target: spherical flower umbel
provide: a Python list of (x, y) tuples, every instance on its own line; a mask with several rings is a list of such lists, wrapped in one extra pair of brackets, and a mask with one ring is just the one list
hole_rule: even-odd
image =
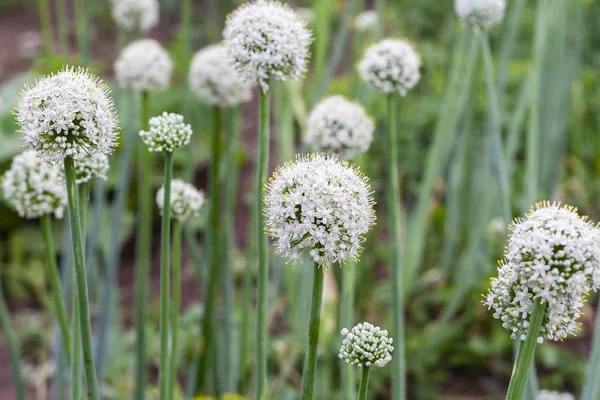
[(193, 91), (206, 103), (224, 107), (237, 105), (248, 101), (252, 98), (251, 89), (251, 85), (244, 81), (233, 67), (227, 55), (224, 47), (220, 45), (211, 45), (197, 52), (193, 57), (189, 74), (190, 84)]
[(540, 390), (537, 396), (537, 400), (575, 400), (575, 398), (572, 394), (566, 393), (561, 393), (556, 391)]
[(183, 115), (163, 112), (162, 115), (154, 117), (149, 120), (149, 131), (140, 131), (139, 135), (144, 143), (148, 146), (149, 151), (154, 152), (171, 152), (188, 144), (192, 134), (192, 129), (190, 125), (185, 123)]
[(363, 57), (358, 64), (357, 69), (360, 77), (368, 86), (375, 90), (388, 94), (398, 93), (403, 96), (419, 82), (421, 61), (419, 56), (412, 46), (408, 42), (398, 39), (384, 39), (367, 49)]
[(21, 92), (14, 112), (22, 134), (22, 140), (25, 146), (38, 152), (38, 156), (48, 162), (55, 163), (61, 162), (67, 157), (80, 159), (96, 153), (111, 153), (117, 142), (118, 121), (113, 101), (109, 95), (109, 89), (99, 78), (90, 74), (84, 69), (67, 67), (55, 74), (41, 77), (32, 86), (28, 86)]
[[(193, 216), (198, 216), (200, 210), (205, 202), (205, 198), (203, 194), (192, 185), (183, 181), (178, 179), (171, 180), (171, 195), (170, 199), (171, 213), (171, 218), (184, 222)], [(164, 207), (164, 186), (158, 190), (156, 197), (156, 201), (161, 213)]]
[(107, 173), (109, 169), (109, 164), (108, 155), (95, 153), (88, 157), (76, 160), (75, 163), (75, 176), (77, 184), (85, 183), (97, 178), (105, 180), (107, 179)]
[(357, 32), (362, 33), (374, 30), (377, 26), (379, 22), (379, 18), (377, 12), (374, 10), (369, 10), (361, 12), (357, 15), (354, 21), (354, 28)]
[(346, 328), (342, 329), (341, 333), (344, 337), (338, 357), (347, 363), (361, 368), (366, 367), (384, 367), (392, 358), (390, 353), (395, 349), (392, 347), (393, 339), (388, 337), (388, 332), (367, 322), (357, 324), (350, 332)]
[(156, 26), (159, 20), (159, 4), (157, 0), (112, 0), (112, 14), (115, 21), (118, 25), (130, 31), (138, 29), (143, 32), (147, 31)]
[(62, 218), (67, 201), (66, 187), (61, 167), (46, 163), (32, 150), (27, 150), (13, 158), (10, 169), (5, 174), (2, 183), (2, 188), (5, 199), (10, 203), (21, 217), (31, 219), (40, 217), (47, 214), (53, 214), (58, 218)]
[(364, 236), (375, 222), (372, 193), (367, 178), (345, 161), (340, 161), (336, 155), (316, 154), (298, 157), (295, 162), (291, 162), (279, 167), (269, 181), (264, 198), (265, 206), (264, 210), (266, 229), (269, 235), (276, 240), (277, 252), (294, 263), (298, 261), (302, 250), (308, 250), (313, 261), (325, 267), (348, 260), (357, 260), (362, 248), (361, 244)]
[(116, 61), (114, 66), (116, 79), (121, 88), (136, 91), (146, 91), (150, 92), (163, 91), (169, 86), (172, 74), (173, 64), (169, 55), (158, 42), (152, 39), (142, 39), (133, 42), (126, 46), (119, 57)]
[(502, 320), (503, 327), (509, 331), (513, 339), (525, 339), (535, 299), (547, 304), (538, 340), (560, 340), (571, 334), (575, 334), (579, 328), (578, 319), (586, 296), (590, 289), (596, 290), (600, 285), (600, 231), (583, 217), (579, 216), (574, 208), (546, 202), (535, 205), (525, 217), (515, 220), (509, 228), (510, 232), (505, 257), (498, 270), (498, 277), (491, 280), (491, 288), (484, 302), (489, 308), (494, 308), (494, 317)]
[(350, 101), (339, 95), (333, 95), (319, 102), (310, 113), (308, 120), (308, 130), (306, 134), (306, 143), (310, 145), (313, 151), (322, 152), (330, 152), (338, 154), (342, 159), (353, 159), (357, 154), (367, 151), (372, 141), (375, 126), (373, 120), (359, 103)]
[(227, 19), (223, 34), (225, 47), (234, 67), (246, 81), (252, 84), (260, 84), (263, 91), (268, 91), (270, 79), (282, 81), (287, 79), (297, 80), (305, 73), (307, 61), (309, 57), (309, 46), (312, 40), (312, 35), (306, 27), (306, 21), (290, 8), (277, 1), (263, 0), (259, 0), (245, 3), (232, 12)]
[(487, 29), (500, 22), (503, 20), (506, 6), (506, 0), (455, 0), (455, 10), (457, 15), (463, 24), (478, 29)]

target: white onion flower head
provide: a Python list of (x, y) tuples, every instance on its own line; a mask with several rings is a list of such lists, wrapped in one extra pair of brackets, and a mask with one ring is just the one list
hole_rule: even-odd
[(108, 87), (99, 78), (88, 73), (85, 69), (67, 67), (55, 74), (41, 77), (31, 86), (27, 86), (20, 94), (14, 113), (22, 135), (23, 144), (28, 148), (35, 150), (43, 160), (52, 163), (59, 163), (69, 156), (76, 160), (97, 153), (110, 154), (116, 145), (118, 136), (118, 123), (116, 111)]
[(75, 178), (77, 184), (85, 183), (97, 178), (98, 179), (107, 180), (107, 173), (109, 169), (109, 161), (107, 155), (100, 153), (95, 153), (88, 157), (76, 160), (75, 163)]
[(37, 218), (47, 214), (53, 214), (58, 218), (62, 218), (67, 201), (66, 187), (61, 167), (44, 162), (33, 150), (27, 150), (13, 158), (10, 169), (5, 174), (2, 183), (2, 188), (5, 199), (11, 204), (20, 216), (29, 219)]
[(556, 391), (540, 390), (537, 396), (537, 400), (575, 400), (575, 398), (572, 394), (568, 393), (561, 393)]
[(157, 0), (112, 0), (112, 12), (113, 18), (117, 24), (129, 31), (132, 31), (139, 28), (143, 32), (148, 31), (158, 24), (159, 18), (159, 4)]
[(245, 3), (232, 12), (227, 19), (223, 34), (225, 47), (234, 67), (246, 81), (252, 84), (260, 84), (263, 91), (268, 91), (270, 80), (296, 80), (302, 77), (306, 71), (312, 34), (306, 27), (306, 21), (290, 8), (277, 1), (265, 0), (257, 0)]
[(420, 71), (421, 59), (413, 47), (408, 42), (397, 39), (385, 39), (369, 47), (366, 51), (363, 57), (359, 62), (357, 68), (360, 77), (371, 89), (388, 94), (397, 93), (404, 97), (409, 90), (416, 86), (420, 79)]
[(121, 88), (129, 90), (155, 92), (164, 90), (169, 86), (173, 69), (173, 63), (168, 53), (156, 40), (150, 39), (141, 39), (131, 43), (125, 47), (114, 65), (116, 80)]
[(354, 21), (354, 28), (358, 33), (363, 33), (375, 30), (379, 22), (379, 16), (375, 10), (369, 10), (361, 12), (357, 15)]
[(338, 357), (347, 363), (361, 368), (366, 367), (383, 367), (392, 359), (391, 354), (394, 348), (392, 345), (393, 339), (388, 336), (388, 332), (367, 322), (357, 324), (350, 332), (345, 328), (340, 332), (344, 337)]
[(164, 112), (162, 115), (154, 117), (149, 120), (149, 131), (140, 131), (139, 135), (146, 146), (147, 144), (149, 152), (172, 152), (177, 149), (189, 144), (192, 133), (192, 129), (190, 125), (185, 123), (182, 115)]
[(352, 159), (358, 154), (367, 151), (372, 141), (375, 127), (373, 120), (359, 103), (350, 101), (339, 95), (334, 95), (321, 100), (310, 113), (308, 120), (308, 128), (305, 141), (315, 152), (329, 152), (338, 154), (343, 159)]
[[(171, 218), (176, 219), (182, 222), (186, 221), (191, 217), (198, 216), (201, 209), (205, 202), (205, 197), (203, 193), (195, 188), (193, 185), (178, 179), (171, 180), (171, 194), (170, 198)], [(156, 201), (162, 215), (164, 207), (164, 186), (157, 191)]]
[(341, 161), (337, 156), (318, 153), (304, 156), (298, 156), (295, 162), (289, 162), (279, 167), (270, 179), (264, 197), (265, 206), (264, 210), (266, 231), (276, 242), (277, 252), (295, 263), (299, 260), (301, 252), (306, 249), (313, 261), (326, 268), (336, 263), (343, 263), (348, 260), (356, 261), (360, 253), (364, 236), (375, 222), (374, 205), (371, 188), (366, 177), (345, 161)]
[(503, 20), (506, 6), (506, 0), (455, 0), (455, 10), (458, 17), (462, 23), (475, 29), (487, 29), (499, 23)]
[(220, 45), (211, 45), (197, 52), (192, 59), (189, 76), (191, 88), (205, 103), (224, 107), (237, 105), (248, 101), (252, 98), (251, 85), (244, 81), (233, 67), (224, 47)]
[(586, 295), (591, 289), (597, 290), (600, 285), (600, 231), (583, 217), (578, 216), (575, 208), (554, 203), (537, 203), (526, 216), (515, 220), (509, 227), (510, 233), (504, 259), (498, 268), (498, 277), (491, 280), (491, 287), (483, 304), (494, 310), (493, 316), (502, 321), (502, 326), (510, 332), (513, 339), (525, 339), (535, 299), (547, 304), (538, 340), (561, 340), (578, 332), (580, 324), (576, 321), (580, 315)]

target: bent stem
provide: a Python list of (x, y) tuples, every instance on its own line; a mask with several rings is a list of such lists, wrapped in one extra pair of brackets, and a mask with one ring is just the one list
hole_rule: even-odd
[(317, 357), (317, 352), (319, 336), (321, 307), (322, 301), (324, 281), (324, 272), (316, 262), (314, 268), (313, 289), (310, 312), (307, 343), (308, 345), (303, 370), (303, 374), (301, 396), (301, 400), (312, 400), (313, 394)]
[(52, 293), (52, 297), (54, 301), (54, 310), (57, 318), (65, 352), (66, 358), (70, 360), (71, 354), (71, 338), (68, 319), (63, 292), (61, 287), (53, 242), (51, 217), (48, 213), (40, 217), (40, 221), (43, 239), (46, 260), (45, 264), (46, 268), (46, 273), (50, 282)]
[(256, 170), (256, 209), (256, 213), (258, 245), (258, 285), (257, 308), (256, 339), (256, 381), (255, 400), (264, 400), (267, 392), (267, 329), (266, 325), (267, 303), (267, 292), (269, 257), (268, 239), (264, 232), (264, 218), (261, 207), (264, 187), (266, 182), (268, 170), (270, 129), (269, 130), (270, 112), (270, 92), (261, 90), (259, 101), (259, 132), (258, 155)]
[(366, 400), (367, 398), (367, 391), (369, 379), (370, 367), (362, 367), (362, 371), (361, 378), (359, 393), (359, 400)]
[(93, 357), (91, 328), (88, 299), (88, 294), (83, 247), (83, 242), (77, 195), (77, 189), (75, 181), (75, 170), (73, 157), (68, 156), (64, 161), (69, 210), (69, 218), (71, 226), (71, 233), (74, 261), (78, 306), (82, 345), (84, 368), (85, 372), (87, 392), (89, 400), (98, 400), (99, 396), (98, 385)]
[(170, 365), (169, 369), (170, 375), (169, 383), (170, 387), (169, 399), (175, 399), (175, 388), (177, 385), (177, 366), (178, 344), (178, 329), (180, 308), (181, 288), (181, 243), (182, 225), (180, 221), (176, 219), (173, 222), (172, 245), (172, 289), (171, 330), (171, 344)]
[(171, 186), (173, 163), (173, 152), (165, 152), (164, 167), (164, 192), (162, 216), (161, 229), (161, 251), (160, 274), (160, 315), (159, 319), (160, 329), (160, 353), (159, 376), (159, 400), (168, 400), (169, 386), (169, 328), (170, 322), (169, 317), (170, 259), (170, 210)]
[(387, 100), (388, 128), (387, 143), (389, 155), (388, 166), (388, 197), (387, 202), (389, 218), (391, 239), (390, 246), (390, 260), (389, 265), (391, 270), (392, 284), (393, 326), (393, 334), (396, 339), (396, 354), (392, 361), (392, 392), (394, 400), (404, 400), (406, 396), (406, 377), (404, 335), (404, 303), (403, 286), (401, 280), (403, 275), (401, 269), (400, 216), (399, 211), (400, 199), (397, 146), (396, 117), (396, 98), (395, 94), (389, 94)]
[(521, 400), (524, 394), (536, 347), (540, 329), (545, 315), (546, 303), (541, 303), (539, 299), (536, 299), (533, 308), (528, 327), (526, 339), (521, 344), (517, 353), (506, 398), (506, 400)]
[(26, 400), (25, 394), (26, 394), (24, 381), (21, 368), (21, 357), (18, 343), (11, 325), (10, 316), (4, 300), (4, 296), (2, 292), (2, 283), (0, 278), (0, 326), (8, 348), (12, 370), (13, 380), (16, 391), (16, 400)]

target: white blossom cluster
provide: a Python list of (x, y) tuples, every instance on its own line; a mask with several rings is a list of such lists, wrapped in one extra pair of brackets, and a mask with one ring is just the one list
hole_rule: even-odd
[(457, 15), (463, 24), (478, 29), (487, 29), (500, 22), (503, 20), (506, 6), (506, 0), (455, 0), (455, 10)]
[(491, 288), (484, 302), (488, 307), (494, 309), (494, 317), (502, 320), (503, 327), (509, 331), (513, 339), (525, 339), (535, 299), (547, 304), (538, 340), (560, 340), (578, 331), (580, 325), (577, 321), (586, 296), (590, 289), (596, 290), (600, 285), (600, 231), (583, 217), (579, 216), (574, 208), (553, 203), (544, 202), (535, 205), (525, 217), (515, 220), (511, 225), (505, 257), (498, 270), (498, 277), (491, 280)]
[(224, 47), (220, 45), (211, 45), (197, 52), (193, 57), (189, 74), (190, 84), (193, 91), (206, 103), (224, 107), (237, 105), (248, 101), (252, 98), (251, 85), (244, 81), (231, 64)]
[[(171, 183), (170, 205), (171, 209), (171, 218), (177, 219), (182, 222), (184, 222), (193, 216), (198, 216), (200, 210), (205, 202), (205, 196), (191, 184), (175, 178)], [(161, 213), (161, 215), (164, 207), (164, 186), (158, 190), (156, 197), (156, 201)]]
[(357, 154), (367, 151), (372, 141), (375, 126), (373, 120), (359, 103), (353, 102), (339, 95), (333, 95), (319, 102), (310, 113), (308, 120), (308, 129), (306, 135), (306, 143), (310, 145), (313, 151), (338, 153), (342, 159), (353, 159)]
[(354, 21), (354, 29), (360, 33), (364, 33), (369, 31), (373, 31), (377, 26), (379, 22), (379, 18), (377, 12), (374, 10), (368, 10), (362, 12), (357, 15)]
[(150, 92), (163, 91), (169, 86), (172, 74), (173, 64), (169, 55), (158, 42), (152, 39), (141, 39), (131, 43), (124, 48), (114, 65), (116, 80), (121, 88), (136, 91), (146, 91)]
[(398, 93), (403, 96), (419, 82), (420, 78), (420, 72), (419, 70), (421, 63), (420, 57), (414, 49), (408, 42), (397, 39), (385, 39), (368, 48), (359, 63), (357, 67), (358, 72), (362, 80), (373, 89), (387, 94)]
[(357, 366), (361, 368), (366, 367), (384, 367), (392, 358), (390, 353), (395, 349), (392, 345), (393, 339), (388, 337), (388, 332), (367, 322), (357, 324), (350, 332), (346, 328), (342, 329), (341, 333), (344, 337), (339, 354), (339, 358), (351, 365)]
[(562, 393), (555, 391), (540, 390), (538, 393), (537, 400), (575, 400), (575, 398), (572, 394), (566, 393)]
[(154, 117), (149, 120), (149, 131), (140, 131), (139, 135), (144, 143), (147, 145), (150, 152), (171, 152), (188, 144), (192, 134), (192, 129), (190, 125), (185, 123), (182, 115), (164, 112), (162, 115)]
[(64, 177), (61, 167), (47, 163), (38, 157), (35, 151), (27, 150), (13, 158), (10, 169), (5, 174), (2, 183), (2, 188), (5, 199), (10, 203), (21, 217), (32, 219), (48, 214), (53, 214), (58, 218), (62, 218), (67, 201), (67, 195)]
[(85, 183), (97, 178), (105, 180), (107, 179), (107, 173), (109, 169), (109, 161), (107, 155), (100, 153), (95, 153), (88, 157), (76, 160), (75, 163), (75, 176), (77, 184)]
[(282, 81), (288, 79), (297, 80), (305, 73), (307, 61), (309, 57), (309, 46), (312, 41), (312, 34), (306, 27), (306, 21), (300, 17), (289, 7), (277, 1), (263, 0), (258, 0), (242, 4), (228, 16), (223, 33), (224, 44), (235, 68), (246, 81), (252, 84), (260, 83), (262, 90), (267, 92), (270, 79)]
[(276, 239), (277, 252), (296, 264), (302, 251), (307, 248), (313, 261), (324, 267), (328, 267), (336, 263), (343, 263), (347, 260), (357, 260), (362, 248), (363, 237), (375, 222), (372, 191), (366, 177), (346, 162), (340, 160), (337, 156), (317, 153), (305, 156), (298, 156), (295, 162), (289, 162), (278, 168), (268, 183), (264, 197), (265, 207), (264, 211), (266, 228), (269, 235)]
[(159, 4), (157, 0), (112, 0), (112, 12), (113, 18), (118, 25), (130, 31), (138, 29), (143, 32), (148, 31), (158, 24), (159, 18)]
[(101, 80), (81, 68), (72, 68), (66, 67), (54, 75), (44, 76), (37, 80), (33, 86), (28, 86), (21, 92), (14, 112), (22, 134), (22, 139), (25, 146), (36, 151), (39, 157), (50, 163), (62, 162), (67, 156), (77, 160), (96, 153), (109, 154), (116, 145), (118, 134), (118, 121), (113, 101), (109, 95), (109, 89)]

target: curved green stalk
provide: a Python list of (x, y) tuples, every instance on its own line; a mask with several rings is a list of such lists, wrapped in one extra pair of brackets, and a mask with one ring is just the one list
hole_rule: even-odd
[(531, 368), (539, 334), (540, 329), (544, 318), (546, 307), (546, 303), (542, 303), (536, 298), (530, 318), (529, 325), (526, 338), (519, 347), (516, 357), (506, 398), (506, 400), (522, 400), (525, 392), (527, 382)]
[(79, 212), (76, 186), (74, 161), (71, 157), (67, 157), (64, 161), (64, 165), (67, 189), (69, 208), (69, 212), (75, 271), (75, 275), (77, 283), (77, 293), (78, 307), (84, 363), (88, 400), (99, 400), (99, 393), (96, 372), (93, 357), (91, 328), (88, 299), (83, 241)]
[(321, 314), (321, 307), (323, 294), (324, 280), (324, 270), (315, 262), (314, 267), (313, 288), (309, 320), (307, 340), (307, 349), (304, 363), (302, 379), (301, 400), (313, 400), (313, 395), (316, 368)]
[(392, 399), (397, 400), (404, 400), (406, 396), (406, 377), (404, 331), (404, 298), (402, 281), (401, 240), (400, 233), (401, 225), (399, 209), (400, 205), (400, 197), (398, 163), (396, 116), (396, 95), (390, 93), (387, 100), (387, 108), (388, 126), (387, 145), (389, 154), (388, 165), (388, 184), (387, 201), (390, 236), (390, 258), (389, 267), (391, 271), (392, 286), (393, 322), (393, 333), (396, 351), (392, 363)]
[(363, 367), (362, 369), (360, 386), (359, 393), (359, 400), (366, 400), (367, 398), (367, 393), (369, 378), (370, 367)]
[[(135, 400), (144, 400), (147, 380), (146, 351), (146, 335), (145, 328), (149, 278), (152, 217), (151, 190), (150, 178), (151, 174), (151, 158), (148, 149), (144, 146), (138, 146), (138, 196), (138, 227), (136, 235), (136, 269), (135, 273), (136, 291), (136, 315), (135, 319), (136, 339), (135, 382)], [(148, 125), (150, 109), (150, 101), (149, 92), (141, 92), (142, 102), (141, 113), (142, 129), (147, 129)]]
[(264, 187), (266, 182), (268, 170), (270, 129), (269, 130), (270, 112), (270, 91), (260, 90), (259, 107), (259, 126), (258, 157), (256, 169), (256, 213), (258, 245), (258, 285), (257, 308), (256, 339), (256, 363), (255, 372), (256, 376), (255, 395), (255, 400), (265, 400), (267, 392), (267, 329), (266, 325), (268, 272), (269, 262), (269, 248), (268, 239), (264, 231), (264, 218), (261, 207)]
[(178, 332), (181, 292), (181, 246), (182, 224), (178, 219), (173, 219), (172, 246), (172, 286), (173, 290), (172, 297), (171, 322), (171, 348), (169, 372), (170, 376), (169, 383), (170, 387), (169, 394), (169, 399), (175, 399), (175, 389), (177, 385), (177, 370), (178, 348)]
[(56, 256), (53, 243), (51, 215), (45, 213), (40, 219), (42, 234), (44, 242), (44, 247), (46, 260), (45, 264), (46, 268), (46, 272), (51, 286), (52, 293), (52, 297), (54, 301), (54, 309), (61, 334), (66, 357), (70, 360), (71, 354), (71, 338), (67, 312), (56, 261)]
[(21, 368), (21, 357), (18, 343), (11, 325), (10, 316), (6, 306), (2, 289), (2, 283), (0, 278), (0, 325), (8, 348), (12, 370), (13, 377), (13, 381), (16, 391), (16, 400), (26, 400), (26, 389)]

